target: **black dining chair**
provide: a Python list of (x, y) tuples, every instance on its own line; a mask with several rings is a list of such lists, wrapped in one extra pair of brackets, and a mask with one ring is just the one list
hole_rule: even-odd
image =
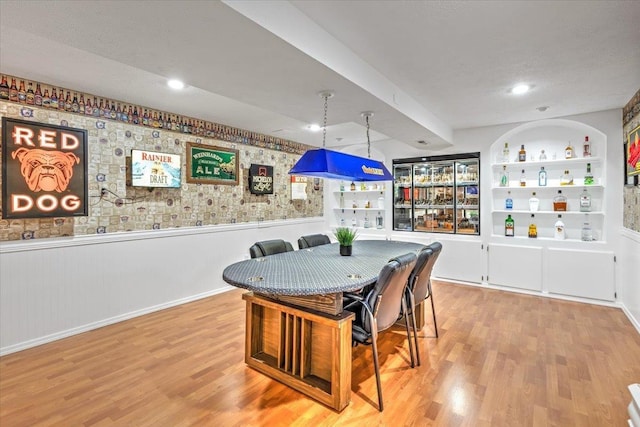
[(269, 240), (257, 242), (249, 248), (251, 258), (257, 258), (290, 251), (294, 250), (290, 243), (281, 239), (276, 239), (272, 240)]
[(430, 278), (436, 261), (442, 249), (442, 244), (438, 242), (434, 242), (424, 248), (419, 252), (415, 266), (409, 277), (405, 295), (407, 302), (407, 307), (410, 312), (408, 316), (411, 320), (416, 353), (416, 362), (419, 367), (420, 361), (417, 336), (417, 332), (415, 316), (415, 309), (416, 305), (430, 298), (436, 339), (438, 337), (438, 333), (431, 282)]
[(379, 361), (377, 347), (378, 334), (395, 324), (400, 313), (404, 313), (407, 336), (412, 360), (413, 356), (412, 344), (409, 332), (409, 324), (406, 316), (408, 312), (404, 295), (405, 290), (409, 276), (415, 265), (417, 259), (415, 253), (409, 253), (392, 259), (382, 268), (375, 286), (365, 295), (353, 293), (344, 293), (344, 308), (356, 314), (352, 327), (352, 338), (355, 345), (360, 344), (372, 345), (372, 349), (378, 395), (379, 411), (383, 411), (383, 400), (379, 368)]
[(331, 242), (328, 236), (323, 234), (315, 234), (311, 235), (307, 235), (303, 236), (298, 239), (298, 245), (299, 249), (303, 249), (327, 244), (330, 244)]

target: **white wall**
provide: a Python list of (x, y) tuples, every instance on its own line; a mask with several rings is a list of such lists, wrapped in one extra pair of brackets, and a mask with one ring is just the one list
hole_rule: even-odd
[(222, 272), (226, 266), (249, 257), (249, 247), (256, 241), (279, 238), (290, 241), (297, 249), (297, 239), (303, 234), (326, 233), (323, 217), (292, 220), (205, 227), (168, 229), (143, 232), (119, 233), (63, 239), (49, 239), (1, 243), (0, 248), (0, 355), (13, 352), (161, 309), (233, 289), (222, 280)]

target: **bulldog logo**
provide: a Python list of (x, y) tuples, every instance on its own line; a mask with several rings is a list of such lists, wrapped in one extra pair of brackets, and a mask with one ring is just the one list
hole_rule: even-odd
[(74, 164), (78, 164), (80, 160), (75, 154), (68, 152), (54, 151), (50, 151), (39, 149), (32, 149), (20, 148), (10, 153), (13, 159), (17, 158), (21, 165), (21, 172), (30, 190), (34, 192), (43, 191), (52, 191), (61, 192), (65, 191), (73, 174), (73, 168)]

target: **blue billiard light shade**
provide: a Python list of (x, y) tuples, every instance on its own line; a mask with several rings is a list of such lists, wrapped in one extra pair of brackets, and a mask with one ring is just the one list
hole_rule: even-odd
[(322, 148), (318, 149), (308, 150), (293, 167), (289, 172), (290, 175), (298, 175), (332, 179), (358, 181), (393, 181), (393, 176), (382, 162), (368, 158), (361, 157)]

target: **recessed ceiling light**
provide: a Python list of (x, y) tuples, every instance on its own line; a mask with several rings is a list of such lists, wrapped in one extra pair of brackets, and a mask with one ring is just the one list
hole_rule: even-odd
[(540, 112), (544, 112), (549, 109), (549, 106), (541, 106), (536, 109)]
[(308, 126), (308, 129), (313, 132), (317, 132), (321, 130), (322, 129), (320, 125), (316, 124), (312, 124)]
[(184, 88), (185, 86), (183, 82), (179, 80), (175, 79), (170, 79), (172, 80), (168, 80), (167, 85), (171, 88), (176, 90), (180, 90)]
[(516, 95), (523, 94), (529, 91), (530, 87), (529, 85), (525, 84), (518, 84), (511, 89), (511, 93), (516, 94)]

